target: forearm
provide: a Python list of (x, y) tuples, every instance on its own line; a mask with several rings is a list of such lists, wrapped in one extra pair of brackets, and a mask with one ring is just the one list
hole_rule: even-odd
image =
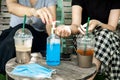
[(108, 24), (102, 24), (101, 28), (102, 26), (102, 28), (106, 28), (112, 31), (115, 31), (117, 26), (120, 15), (120, 10), (118, 9), (114, 9), (110, 11), (110, 14), (108, 20)]
[(18, 16), (22, 16), (26, 15), (29, 16), (33, 16), (33, 14), (36, 10), (33, 8), (28, 7), (18, 4), (16, 3), (18, 2), (13, 1), (15, 2), (9, 2), (11, 1), (7, 0), (7, 3), (8, 11), (13, 14)]
[(112, 20), (107, 23), (103, 23), (98, 20), (92, 19), (91, 21), (90, 19), (89, 28), (88, 30), (91, 32), (95, 29), (93, 28), (97, 28), (99, 26), (104, 29), (109, 29), (107, 30), (115, 31), (116, 30), (117, 22), (119, 21), (115, 20), (117, 21), (113, 20), (115, 21), (111, 22)]
[(79, 33), (78, 27), (80, 27), (81, 23), (81, 19), (82, 11), (82, 7), (78, 6), (72, 6), (72, 23), (70, 27), (71, 28), (71, 32), (72, 34), (76, 34)]
[(71, 24), (70, 26), (71, 32), (72, 34), (76, 34), (79, 33), (78, 26), (79, 28), (79, 26), (75, 24)]
[(118, 25), (114, 26), (107, 24), (105, 24), (100, 22), (98, 25), (99, 26), (103, 28), (103, 29), (107, 29), (113, 31), (115, 31), (116, 30), (116, 26)]

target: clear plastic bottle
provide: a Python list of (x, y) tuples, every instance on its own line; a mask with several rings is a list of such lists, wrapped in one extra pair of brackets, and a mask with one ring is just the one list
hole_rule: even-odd
[[(60, 38), (58, 36), (54, 34), (55, 24), (53, 24), (53, 27), (52, 26), (51, 35), (47, 38), (47, 54), (46, 54), (46, 63), (47, 63), (47, 65), (49, 65), (49, 66), (56, 66), (60, 64), (60, 52), (61, 50), (60, 50)], [(55, 23), (55, 22), (54, 22)]]

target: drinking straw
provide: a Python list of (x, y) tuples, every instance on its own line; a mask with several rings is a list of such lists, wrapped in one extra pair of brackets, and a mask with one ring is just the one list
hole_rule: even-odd
[(90, 20), (90, 17), (88, 17), (86, 29), (86, 35), (88, 38), (88, 28)]
[[(22, 28), (22, 32), (25, 33), (25, 27), (26, 19), (26, 15), (24, 15), (23, 25)], [(22, 44), (24, 45), (24, 40), (22, 40)]]
[(26, 20), (26, 15), (24, 15), (24, 19), (22, 28), (23, 34), (24, 32)]
[[(86, 33), (85, 42), (86, 42), (86, 40), (88, 37), (88, 28), (90, 20), (90, 18), (89, 16), (87, 20)], [(87, 44), (85, 43), (84, 52), (84, 55), (86, 55)]]

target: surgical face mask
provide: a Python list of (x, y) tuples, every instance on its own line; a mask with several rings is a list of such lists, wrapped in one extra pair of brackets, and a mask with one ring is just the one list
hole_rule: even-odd
[(19, 76), (28, 77), (39, 79), (47, 78), (51, 78), (52, 73), (56, 71), (55, 70), (49, 69), (40, 65), (36, 63), (31, 63), (29, 64), (19, 65), (15, 67), (11, 73), (13, 75)]

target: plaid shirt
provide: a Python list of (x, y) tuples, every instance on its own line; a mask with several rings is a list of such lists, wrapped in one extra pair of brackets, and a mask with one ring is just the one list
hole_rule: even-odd
[(120, 46), (119, 48), (120, 44), (120, 40), (118, 36), (113, 32), (109, 30), (100, 28), (99, 29), (95, 29), (93, 33), (95, 36), (96, 43), (95, 44), (95, 52), (94, 56), (99, 60), (101, 61), (101, 64), (100, 73), (101, 71), (104, 72), (107, 77), (106, 76), (106, 80), (120, 80), (120, 68), (119, 70), (120, 66)]

